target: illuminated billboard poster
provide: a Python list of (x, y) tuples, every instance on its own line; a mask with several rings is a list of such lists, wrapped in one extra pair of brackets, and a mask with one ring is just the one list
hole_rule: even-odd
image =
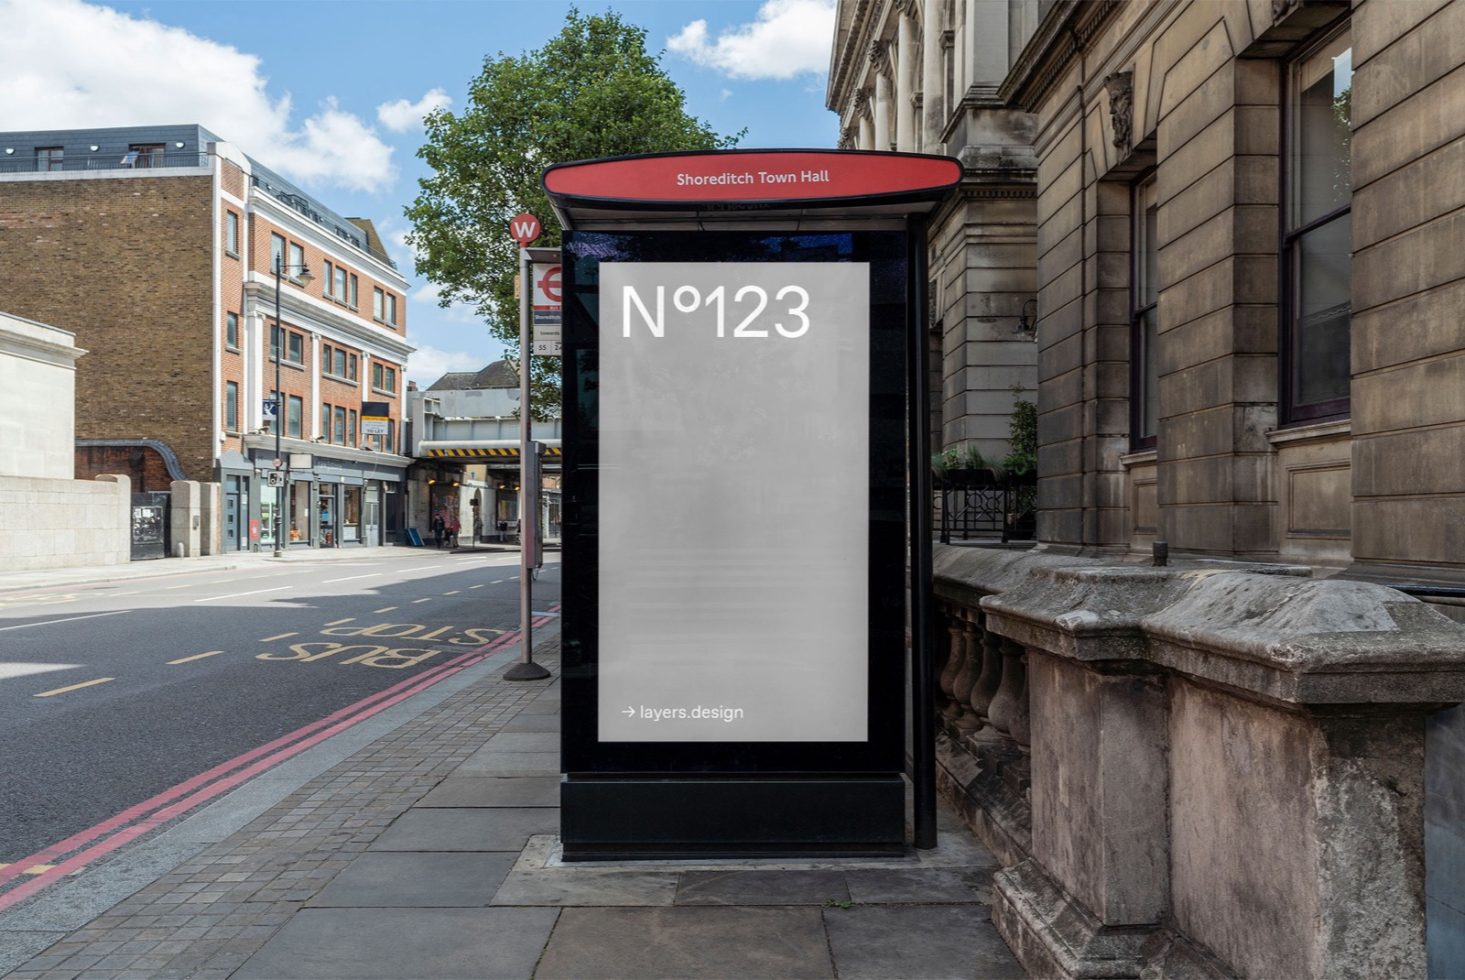
[(598, 733), (603, 742), (864, 742), (868, 734), (867, 687), (869, 516), (869, 264), (864, 262), (605, 262), (600, 273)]

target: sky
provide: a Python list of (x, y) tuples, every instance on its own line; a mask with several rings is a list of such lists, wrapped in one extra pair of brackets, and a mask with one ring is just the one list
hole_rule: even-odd
[[(372, 218), (413, 287), (408, 297), (408, 339), (420, 348), (409, 361), (408, 378), (425, 386), (448, 370), (476, 370), (502, 354), (502, 347), (467, 307), (439, 308), (433, 284), (415, 274), (403, 209), (414, 197), (426, 168), (415, 155), (423, 140), (421, 116), (435, 107), (463, 108), (468, 87), (487, 57), (536, 49), (558, 31), (571, 4), (554, 0), (161, 0), (102, 4), (71, 0), (0, 0), (0, 122), (14, 130), (195, 123), (205, 126), (261, 162), (294, 180), (340, 214)], [(614, 4), (581, 1), (584, 14), (612, 9), (648, 31), (648, 48), (663, 52), (662, 66), (687, 95), (687, 110), (722, 134), (748, 129), (741, 146), (835, 146), (838, 120), (824, 105), (835, 0), (623, 0)]]

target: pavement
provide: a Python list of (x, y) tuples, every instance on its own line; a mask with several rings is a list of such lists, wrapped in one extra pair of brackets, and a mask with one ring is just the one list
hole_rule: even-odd
[(546, 622), (535, 657), (553, 671), (548, 681), (515, 683), (500, 676), (516, 655), (511, 644), (447, 680), (308, 750), (87, 869), (0, 913), (0, 971), (13, 980), (76, 978), (290, 978), (1017, 977), (1023, 974), (989, 921), (990, 881), (996, 862), (943, 807), (939, 847), (881, 860), (562, 863), (557, 843), (560, 711), (557, 632)]

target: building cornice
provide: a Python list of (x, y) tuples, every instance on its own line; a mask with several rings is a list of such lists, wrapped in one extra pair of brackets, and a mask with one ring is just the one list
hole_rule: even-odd
[[(281, 312), (286, 319), (293, 319), (296, 325), (318, 332), (335, 334), (329, 339), (342, 339), (361, 347), (368, 353), (380, 353), (395, 360), (404, 361), (416, 348), (402, 337), (352, 316), (345, 315), (332, 304), (301, 293), (292, 285), (281, 290)], [(252, 270), (245, 283), (246, 313), (261, 314), (272, 318), (274, 311), (274, 277)]]
[[(410, 458), (392, 453), (358, 449), (333, 444), (282, 436), (280, 440), (281, 453), (307, 453), (325, 460), (344, 461), (375, 464), (387, 467), (404, 469), (414, 461)], [(245, 448), (273, 453), (275, 446), (274, 434), (244, 434), (242, 441)]]
[(1001, 99), (1028, 112), (1037, 112), (1057, 81), (1086, 47), (1094, 35), (1121, 7), (1121, 0), (1061, 0), (1052, 6), (1009, 71), (997, 92)]
[(74, 370), (75, 361), (88, 352), (69, 343), (59, 343), (5, 329), (5, 321), (0, 318), (0, 354), (5, 354), (36, 362)]

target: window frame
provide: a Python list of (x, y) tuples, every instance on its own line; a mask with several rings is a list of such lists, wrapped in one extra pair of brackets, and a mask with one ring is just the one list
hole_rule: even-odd
[(298, 271), (306, 266), (304, 247), (297, 242), (291, 241), (288, 244), (288, 251), (289, 261), (287, 275), (291, 282), (299, 284)]
[(358, 276), (354, 273), (349, 273), (349, 294), (347, 298), (347, 303), (352, 310), (358, 310), (358, 293), (359, 283)]
[(240, 348), (239, 335), (239, 314), (232, 311), (225, 311), (225, 346), (227, 350), (238, 352)]
[(359, 421), (357, 409), (348, 409), (347, 445), (351, 447), (356, 447), (357, 443)]
[(394, 327), (398, 325), (397, 315), (398, 311), (397, 296), (393, 293), (386, 293), (386, 323)]
[(304, 405), (303, 396), (287, 394), (286, 401), (287, 415), (284, 436), (291, 438), (303, 439), (304, 423)]
[[(1145, 342), (1145, 317), (1152, 314), (1158, 321), (1158, 303), (1159, 289), (1156, 283), (1154, 302), (1143, 303), (1141, 294), (1142, 270), (1145, 254), (1141, 249), (1141, 242), (1154, 249), (1158, 261), (1158, 242), (1148, 242), (1148, 235), (1144, 233), (1144, 210), (1142, 206), (1146, 195), (1152, 195), (1158, 208), (1158, 171), (1152, 167), (1130, 184), (1130, 248), (1128, 304), (1129, 308), (1129, 444), (1131, 453), (1157, 449), (1159, 419), (1156, 411), (1155, 432), (1144, 434), (1149, 399), (1147, 395), (1148, 368), (1153, 368), (1158, 375), (1158, 360)], [(1155, 388), (1158, 401), (1158, 377)]]
[(270, 274), (273, 275), (277, 272), (285, 272), (285, 257), (288, 243), (286, 237), (276, 232), (271, 232), (270, 249)]
[[(1345, 34), (1349, 34), (1349, 51), (1353, 48), (1350, 16), (1345, 14), (1296, 51), (1284, 64), (1280, 118), (1278, 290), (1278, 407), (1279, 427), (1292, 427), (1345, 419), (1351, 416), (1351, 368), (1349, 376), (1350, 395), (1304, 405), (1296, 403), (1300, 386), (1297, 376), (1300, 333), (1297, 320), (1298, 306), (1300, 244), (1307, 235), (1345, 217), (1351, 218), (1351, 142), (1349, 156), (1350, 182), (1349, 202), (1293, 227), (1293, 212), (1297, 196), (1295, 181), (1299, 169), (1297, 158), (1299, 149), (1297, 107), (1300, 96), (1298, 73), (1303, 64)], [(1349, 283), (1352, 279), (1352, 252), (1349, 256)], [(1350, 357), (1351, 361), (1351, 301), (1349, 315)]]
[[(303, 352), (304, 335), (299, 332), (288, 327), (283, 327), (279, 324), (272, 324), (270, 338), (270, 353), (269, 358), (273, 361), (277, 356), (277, 352), (283, 355), (282, 364), (298, 367), (304, 367)], [(292, 341), (297, 342), (301, 352), (301, 357), (297, 361), (290, 356)], [(274, 331), (283, 330), (284, 340), (283, 344), (277, 344), (276, 338), (281, 336)]]
[(385, 291), (379, 287), (374, 287), (373, 302), (373, 319), (379, 322), (385, 322), (384, 318), (385, 314)]
[(64, 146), (35, 147), (36, 172), (56, 172), (64, 170)]
[(322, 293), (325, 298), (334, 298), (334, 277), (333, 272), (334, 268), (333, 263), (329, 260), (323, 260)]
[(227, 381), (225, 385), (225, 416), (224, 420), (226, 432), (235, 433), (239, 431), (239, 417), (238, 408), (239, 386), (237, 382)]
[(239, 247), (240, 215), (235, 211), (225, 209), (225, 237), (224, 248), (225, 254), (233, 258), (239, 258)]

